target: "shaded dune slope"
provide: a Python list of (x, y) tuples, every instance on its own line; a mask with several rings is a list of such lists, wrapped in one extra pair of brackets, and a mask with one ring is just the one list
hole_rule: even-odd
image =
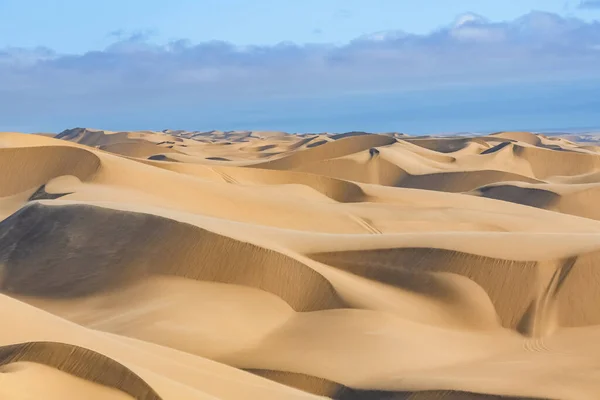
[(458, 151), (468, 146), (475, 139), (467, 138), (423, 138), (425, 139), (418, 138), (410, 139), (412, 138), (407, 138), (402, 140), (404, 140), (408, 142), (430, 150), (442, 153), (450, 153)]
[(264, 163), (255, 164), (251, 166), (266, 169), (294, 169), (302, 165), (319, 161), (325, 159), (340, 157), (354, 153), (374, 147), (389, 145), (396, 142), (396, 139), (387, 136), (379, 135), (359, 135), (361, 136), (345, 137), (335, 141), (326, 143), (318, 147), (307, 149), (301, 152), (291, 154), (280, 159), (274, 160)]
[(29, 342), (10, 345), (0, 346), (0, 366), (23, 361), (39, 363), (55, 368), (59, 370), (101, 385), (111, 387), (122, 391), (139, 400), (163, 400), (160, 396), (141, 378), (124, 366), (113, 360), (91, 350), (68, 344), (52, 342)]
[(488, 171), (478, 171), (452, 172), (409, 176), (399, 182), (396, 186), (419, 189), (441, 191), (458, 193), (459, 192), (466, 192), (490, 183), (506, 181), (516, 181), (535, 182), (535, 180), (517, 174), (501, 171), (486, 170)]
[[(553, 307), (551, 318), (557, 318), (557, 321), (537, 321), (542, 324), (557, 324), (569, 326), (580, 326), (600, 324), (600, 314), (592, 307), (583, 307), (582, 301), (577, 300), (581, 296), (589, 300), (600, 296), (596, 283), (600, 277), (593, 266), (598, 254), (592, 253), (569, 259), (553, 261), (517, 261), (492, 258), (441, 249), (421, 248), (405, 248), (401, 249), (382, 249), (370, 251), (312, 254), (312, 258), (344, 270), (379, 281), (406, 287), (415, 292), (424, 291), (449, 295), (453, 292), (444, 291), (442, 285), (436, 292), (435, 281), (422, 273), (430, 271), (452, 273), (467, 277), (483, 288), (490, 298), (503, 326), (533, 335), (538, 328), (529, 326), (530, 308), (538, 302), (537, 296), (550, 296), (551, 304), (544, 304), (543, 307)], [(554, 274), (560, 274), (560, 285), (550, 277)], [(589, 279), (588, 283), (583, 283), (583, 275)], [(578, 281), (577, 285), (568, 284), (571, 280)], [(540, 315), (550, 311), (539, 310)], [(536, 293), (539, 288), (543, 294)]]
[[(130, 213), (85, 205), (51, 206), (32, 203), (0, 223), (0, 258), (3, 266), (1, 287), (11, 292), (33, 296), (64, 297), (80, 296), (114, 288), (133, 279), (139, 279), (149, 274), (166, 274), (201, 280), (238, 284), (259, 288), (279, 296), (299, 312), (341, 307), (342, 303), (327, 280), (308, 267), (282, 254), (215, 234), (190, 225), (148, 214)], [(149, 237), (145, 232), (154, 232)], [(34, 277), (44, 277), (40, 281)]]
[(337, 400), (464, 400), (547, 400), (541, 398), (509, 397), (481, 394), (452, 391), (406, 392), (369, 391), (352, 389), (336, 383), (319, 378), (306, 375), (275, 371), (256, 370), (251, 372), (286, 385), (298, 388), (318, 395), (322, 395)]
[(176, 150), (168, 147), (162, 147), (143, 141), (135, 143), (128, 142), (124, 143), (118, 143), (100, 146), (99, 149), (116, 154), (130, 157), (147, 158), (154, 156), (159, 152), (165, 154), (176, 153)]
[(0, 186), (0, 196), (8, 196), (34, 188), (38, 188), (53, 178), (64, 175), (72, 175), (84, 180), (88, 179), (100, 168), (100, 159), (92, 153), (86, 150), (77, 148), (58, 146), (44, 147), (14, 148), (0, 148), (0, 168), (3, 172), (2, 184)]
[(508, 184), (496, 184), (477, 188), (474, 192), (474, 194), (479, 196), (511, 202), (539, 208), (550, 208), (556, 204), (560, 199), (560, 195), (554, 192), (533, 187), (524, 187)]
[(600, 211), (596, 206), (598, 199), (600, 199), (600, 184), (546, 184), (532, 185), (524, 183), (507, 183), (501, 184), (493, 184), (480, 187), (472, 191), (471, 194), (478, 196), (521, 204), (529, 206), (551, 210), (566, 214), (574, 215), (595, 220), (600, 220)]

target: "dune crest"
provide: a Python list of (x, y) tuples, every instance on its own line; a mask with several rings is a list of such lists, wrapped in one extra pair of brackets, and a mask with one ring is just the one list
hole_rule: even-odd
[(592, 400), (600, 397), (600, 348), (596, 343), (600, 330), (600, 211), (600, 153), (598, 147), (565, 138), (522, 132), (501, 132), (486, 136), (413, 137), (396, 133), (372, 134), (364, 132), (297, 134), (261, 131), (161, 131), (115, 132), (76, 127), (54, 135), (0, 134), (0, 265), (0, 317), (6, 323), (0, 332), (0, 397), (15, 398), (21, 392), (40, 396), (27, 382), (48, 382), (47, 399), (59, 399), (72, 392), (79, 398), (166, 400), (185, 399), (337, 399), (341, 400), (520, 399)]

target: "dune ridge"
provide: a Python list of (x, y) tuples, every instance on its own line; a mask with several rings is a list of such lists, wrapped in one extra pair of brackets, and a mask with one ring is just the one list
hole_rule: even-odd
[(43, 364), (99, 384), (121, 390), (137, 399), (161, 400), (160, 396), (145, 382), (139, 377), (128, 369), (111, 359), (84, 348), (54, 342), (28, 342), (0, 347), (0, 366), (26, 361)]
[(600, 397), (600, 348), (595, 342), (600, 330), (600, 271), (600, 214), (596, 207), (600, 184), (600, 154), (594, 146), (568, 139), (524, 132), (500, 132), (487, 136), (412, 137), (399, 133), (371, 134), (364, 132), (298, 134), (255, 131), (161, 131), (115, 132), (76, 127), (53, 136), (0, 132), (0, 248), (0, 316), (7, 323), (0, 333), (0, 395), (8, 399), (27, 392), (30, 379), (48, 382), (47, 397), (59, 399), (71, 392), (79, 398), (190, 399), (517, 399), (593, 400)]

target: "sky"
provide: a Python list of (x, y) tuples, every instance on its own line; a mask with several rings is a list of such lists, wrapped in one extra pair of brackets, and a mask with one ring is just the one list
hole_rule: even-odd
[(272, 129), (294, 131), (392, 130), (418, 134), (442, 131), (600, 127), (600, 55), (600, 0), (342, 0), (138, 0), (93, 2), (77, 0), (0, 0), (0, 130), (57, 131), (75, 126), (90, 126), (114, 130), (139, 129)]
[(287, 41), (298, 43), (343, 43), (367, 33), (400, 29), (411, 33), (426, 34), (447, 24), (454, 18), (466, 12), (476, 13), (496, 21), (515, 19), (533, 10), (540, 10), (567, 16), (575, 16), (589, 21), (600, 17), (600, 12), (576, 7), (580, 1), (550, 0), (450, 0), (251, 0), (115, 0), (93, 1), (69, 0), (0, 0), (0, 13), (2, 20), (0, 27), (0, 46), (31, 47), (46, 46), (60, 52), (82, 52), (105, 48), (118, 34), (149, 33), (156, 42), (166, 42), (170, 40), (187, 39), (195, 43), (213, 40), (221, 40), (242, 45), (264, 45)]

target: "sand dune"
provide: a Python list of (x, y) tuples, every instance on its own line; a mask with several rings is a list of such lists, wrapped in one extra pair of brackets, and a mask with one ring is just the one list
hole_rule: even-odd
[(283, 132), (215, 131), (114, 132), (76, 127), (54, 136), (0, 132), (0, 263), (0, 316), (6, 323), (0, 333), (0, 398), (181, 399), (400, 399), (404, 400), (503, 399), (590, 400), (600, 398), (600, 348), (596, 343), (600, 328), (600, 210), (600, 153), (588, 142), (523, 132), (500, 132), (489, 136), (426, 137), (358, 132), (291, 135)]

